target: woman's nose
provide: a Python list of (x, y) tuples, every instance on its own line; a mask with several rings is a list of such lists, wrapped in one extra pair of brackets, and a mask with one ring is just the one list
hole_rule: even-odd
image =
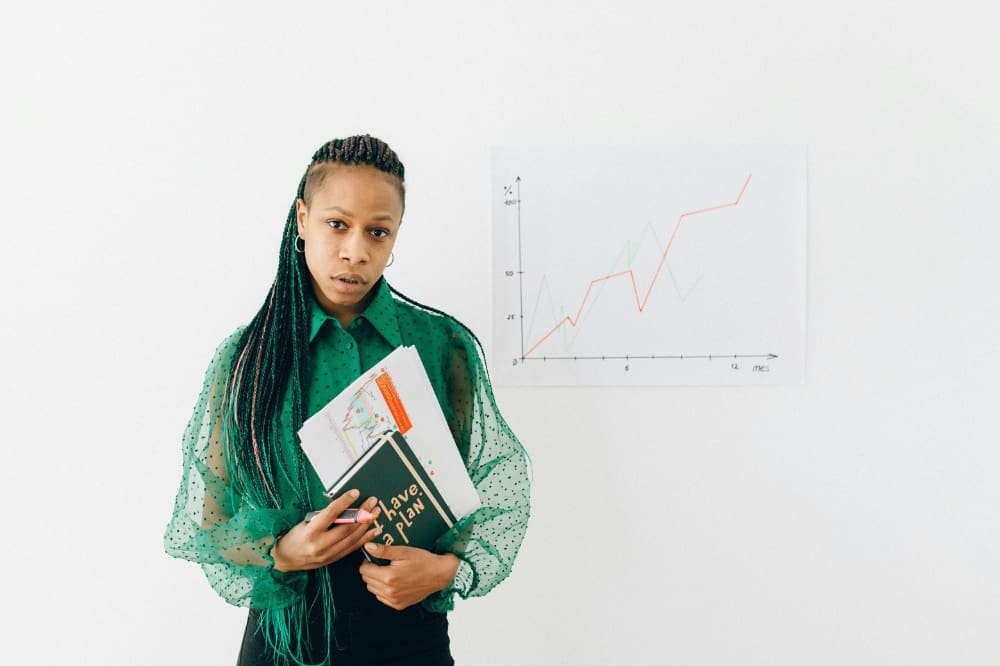
[(354, 263), (367, 261), (368, 257), (366, 244), (363, 235), (359, 233), (350, 233), (344, 238), (340, 248), (340, 258)]

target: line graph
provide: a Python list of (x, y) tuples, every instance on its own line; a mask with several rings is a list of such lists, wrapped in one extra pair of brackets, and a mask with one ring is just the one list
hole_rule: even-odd
[[(621, 251), (610, 264), (614, 267), (623, 264), (628, 267), (632, 266), (636, 257), (648, 240), (654, 243), (659, 254), (663, 253), (666, 246), (659, 239), (652, 221), (642, 229), (637, 242), (627, 241)], [(523, 317), (534, 324), (540, 321), (539, 312), (544, 298), (548, 307), (549, 319), (554, 322), (567, 318), (565, 307), (557, 305), (548, 285), (548, 275), (543, 273), (533, 306)], [(686, 301), (697, 288), (703, 276), (699, 275), (682, 286), (681, 282), (671, 269), (669, 263), (665, 261), (664, 265), (676, 298), (681, 302)], [(587, 320), (589, 315), (598, 304), (607, 282), (601, 282), (593, 295), (585, 302), (587, 306), (585, 311), (578, 311), (576, 321), (577, 325), (583, 325)], [(567, 352), (571, 349), (576, 338), (576, 326), (572, 326), (567, 334), (566, 327), (555, 327), (555, 332), (562, 332), (561, 348)], [(528, 338), (532, 338), (535, 331), (534, 327), (529, 327), (525, 334)], [(540, 357), (526, 357), (522, 346), (522, 360), (533, 360)], [(609, 274), (614, 273), (613, 267)]]
[(493, 159), (494, 288), (494, 372), (499, 385), (632, 385), (776, 383), (801, 381), (804, 362), (805, 154), (802, 148), (765, 146), (619, 146), (519, 147), (496, 148)]
[(522, 353), (522, 359), (526, 359), (566, 322), (576, 328), (591, 291), (595, 284), (608, 280), (628, 275), (633, 291), (638, 312), (642, 313), (645, 309), (653, 290), (665, 264), (669, 252), (681, 223), (685, 218), (739, 205), (753, 174), (749, 174), (746, 179), (735, 200), (731, 202), (682, 213), (678, 217), (667, 245), (662, 254), (655, 273), (642, 300), (639, 299), (639, 290), (635, 277), (634, 271), (630, 269), (591, 280), (584, 295), (575, 317), (567, 316), (551, 329), (539, 340)]

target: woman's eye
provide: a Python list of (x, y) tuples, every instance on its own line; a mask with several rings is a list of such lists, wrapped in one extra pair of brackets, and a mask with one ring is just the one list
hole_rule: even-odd
[(369, 232), (375, 237), (378, 238), (383, 238), (388, 236), (389, 232), (384, 229), (374, 229)]
[(342, 220), (335, 219), (327, 221), (327, 223), (331, 228), (336, 229), (341, 229), (346, 228), (345, 224)]

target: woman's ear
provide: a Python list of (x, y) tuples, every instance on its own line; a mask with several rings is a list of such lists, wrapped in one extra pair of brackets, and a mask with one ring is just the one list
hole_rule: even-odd
[(297, 229), (300, 236), (305, 236), (306, 227), (305, 223), (308, 215), (308, 210), (303, 200), (298, 198), (295, 203), (296, 209)]

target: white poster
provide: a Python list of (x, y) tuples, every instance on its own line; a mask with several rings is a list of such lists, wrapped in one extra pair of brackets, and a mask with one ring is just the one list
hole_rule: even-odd
[(716, 385), (802, 383), (804, 376), (806, 242), (806, 155), (804, 147), (772, 146), (513, 146), (496, 148), (493, 154), (494, 302), (493, 374), (497, 385), (542, 386)]

